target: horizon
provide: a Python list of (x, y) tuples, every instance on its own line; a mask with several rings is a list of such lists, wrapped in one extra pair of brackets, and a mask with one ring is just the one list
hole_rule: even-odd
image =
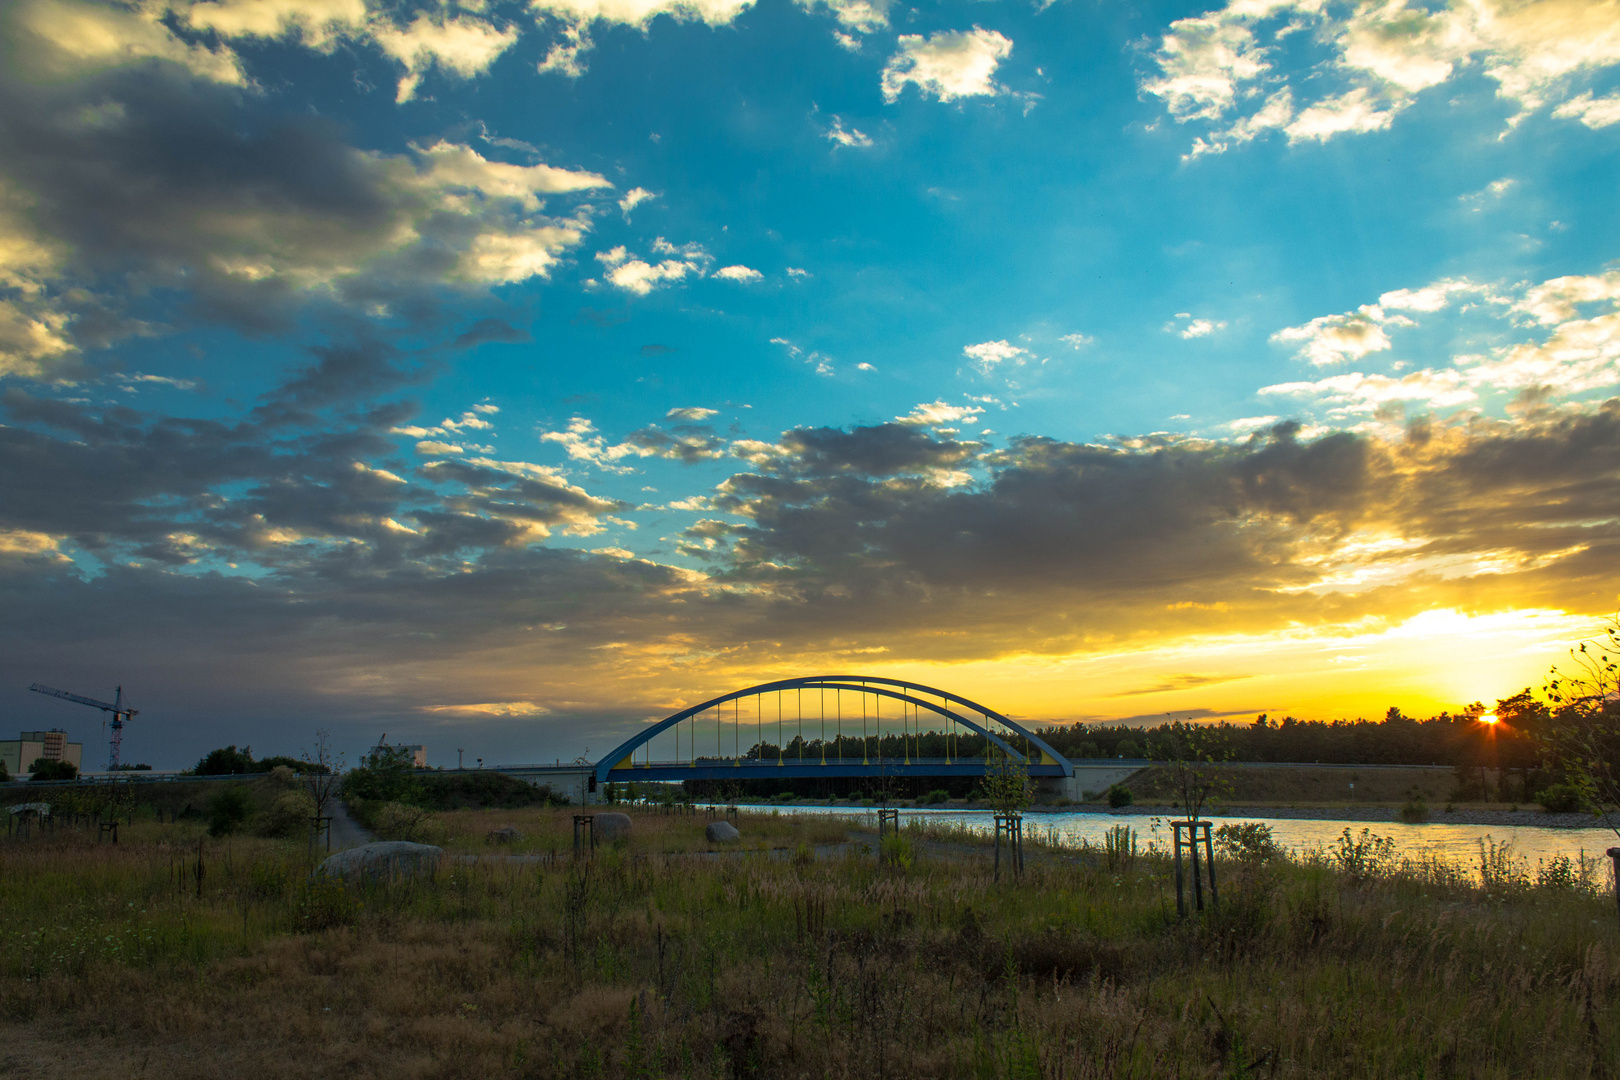
[(429, 747), (429, 760), (568, 761), (713, 694), (787, 675), (850, 668), (945, 688), (1017, 717), (1114, 724), (1154, 717), (1432, 715), (1531, 689), (1620, 605), (1620, 28), (1596, 0), (1365, 7), (1333, 2), (893, 5), (884, 0), (444, 0), (19, 0), (0, 19), (0, 627), (0, 730), (60, 727), (105, 762), (100, 713), (27, 692), (31, 682), (134, 703), (124, 758), (177, 769), (228, 743), (294, 755), (325, 727), (353, 761), (382, 733)]

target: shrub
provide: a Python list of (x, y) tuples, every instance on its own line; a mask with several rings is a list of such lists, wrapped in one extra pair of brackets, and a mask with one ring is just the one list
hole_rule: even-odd
[(1429, 811), (1426, 802), (1420, 797), (1410, 799), (1402, 805), (1399, 811), (1400, 820), (1407, 823), (1420, 823), (1426, 821), (1429, 815)]
[(936, 789), (929, 792), (918, 801), (923, 804), (937, 804), (946, 802), (949, 798), (948, 792), (943, 789)]
[(1242, 822), (1219, 825), (1214, 832), (1216, 845), (1223, 853), (1237, 858), (1261, 861), (1278, 857), (1283, 854), (1282, 850), (1274, 841), (1271, 827), (1263, 822)]
[(209, 835), (217, 837), (229, 835), (240, 830), (252, 813), (253, 807), (247, 792), (236, 783), (222, 788), (209, 798), (207, 805), (209, 821), (208, 829)]
[(309, 793), (301, 790), (287, 790), (278, 796), (259, 822), (258, 832), (263, 836), (293, 838), (305, 835), (312, 826), (312, 820), (315, 814), (315, 801)]
[(433, 819), (431, 811), (422, 808), (401, 803), (387, 803), (373, 809), (370, 814), (372, 830), (383, 840), (396, 840), (423, 843), (431, 843), (442, 838), (443, 827)]
[(1109, 787), (1107, 794), (1107, 799), (1109, 806), (1116, 809), (1132, 805), (1135, 798), (1129, 789), (1120, 784), (1114, 784)]
[(70, 781), (77, 778), (79, 769), (70, 762), (61, 761), (40, 757), (30, 764), (29, 770), (32, 781)]
[(1575, 785), (1567, 783), (1554, 783), (1537, 793), (1536, 800), (1548, 813), (1565, 813), (1578, 812), (1589, 809), (1584, 793)]

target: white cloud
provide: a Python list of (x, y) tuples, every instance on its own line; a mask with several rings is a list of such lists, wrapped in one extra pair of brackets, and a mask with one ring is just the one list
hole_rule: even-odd
[(1556, 117), (1578, 119), (1589, 128), (1597, 129), (1620, 123), (1620, 94), (1595, 99), (1589, 90), (1559, 106), (1553, 111)]
[(764, 275), (759, 271), (743, 265), (730, 265), (722, 268), (714, 272), (714, 277), (741, 283), (750, 283), (762, 280)]
[(1188, 313), (1177, 313), (1174, 319), (1163, 328), (1167, 331), (1175, 333), (1184, 340), (1194, 339), (1208, 336), (1226, 327), (1226, 322), (1193, 317)]
[(246, 85), (247, 79), (236, 56), (229, 48), (194, 45), (177, 38), (161, 20), (166, 11), (159, 5), (144, 5), (133, 10), (68, 0), (25, 0), (6, 14), (31, 41), (16, 44), (7, 57), (7, 63), (31, 74), (66, 77), (157, 59), (179, 65), (195, 77), (229, 85)]
[(1396, 114), (1410, 104), (1410, 99), (1401, 98), (1391, 102), (1374, 99), (1366, 87), (1358, 87), (1349, 92), (1323, 100), (1302, 111), (1285, 127), (1290, 142), (1312, 139), (1324, 142), (1336, 135), (1347, 133), (1365, 133), (1384, 129), (1390, 125)]
[(1077, 350), (1094, 343), (1095, 337), (1078, 332), (1067, 334), (1062, 336), (1059, 340)]
[(1254, 430), (1271, 426), (1279, 420), (1279, 416), (1271, 415), (1242, 418), (1229, 422), (1223, 426), (1237, 433), (1249, 432)]
[[(1501, 295), (1465, 279), (1447, 279), (1423, 288), (1386, 293), (1382, 299), (1392, 307), (1428, 313), (1442, 311), (1458, 293), (1482, 293), (1504, 325), (1486, 335), (1493, 342), (1515, 329), (1535, 335), (1527, 340), (1454, 355), (1448, 367), (1428, 368), (1399, 377), (1355, 372), (1312, 382), (1290, 382), (1265, 388), (1262, 393), (1312, 397), (1342, 414), (1366, 413), (1391, 402), (1422, 402), (1431, 407), (1448, 407), (1475, 401), (1483, 393), (1514, 393), (1529, 390), (1564, 396), (1611, 389), (1620, 383), (1620, 270), (1603, 274), (1562, 276)], [(1317, 364), (1362, 357), (1389, 347), (1381, 327), (1411, 320), (1381, 313), (1379, 305), (1366, 305), (1356, 312), (1320, 318), (1276, 335), (1279, 339), (1303, 342), (1301, 353)]]
[(962, 351), (982, 373), (988, 374), (1001, 364), (1010, 363), (1021, 364), (1034, 357), (1028, 350), (1012, 345), (1007, 340), (996, 340), (965, 346)]
[(457, 445), (434, 440), (423, 440), (416, 444), (417, 452), (426, 456), (443, 456), (465, 454), (464, 449)]
[(655, 193), (639, 186), (633, 188), (622, 198), (617, 202), (624, 219), (628, 221), (633, 210), (642, 203), (658, 197)]
[(976, 26), (972, 31), (942, 31), (925, 38), (920, 35), (900, 35), (898, 50), (890, 59), (882, 74), (881, 83), (884, 99), (891, 103), (897, 100), (907, 84), (915, 85), (924, 96), (933, 95), (942, 103), (973, 96), (994, 96), (1007, 91), (992, 80), (1000, 63), (1011, 54), (1014, 42), (995, 31), (986, 31)]
[(807, 278), (811, 276), (809, 272), (801, 267), (786, 267), (786, 272), (790, 278), (797, 279)]
[(371, 35), (385, 52), (406, 68), (398, 84), (396, 101), (402, 103), (413, 98), (425, 72), (436, 66), (465, 80), (483, 74), (503, 52), (518, 40), (520, 32), (515, 26), (501, 30), (482, 20), (464, 16), (434, 18), (422, 12), (405, 28), (381, 21), (372, 27)]
[(895, 418), (897, 423), (922, 426), (936, 426), (974, 422), (985, 410), (980, 406), (955, 406), (940, 400), (931, 403), (919, 404), (909, 414)]
[(1382, 375), (1354, 372), (1333, 376), (1312, 382), (1291, 382), (1261, 388), (1259, 394), (1313, 397), (1347, 415), (1372, 413), (1383, 404), (1394, 403), (1420, 402), (1432, 407), (1449, 407), (1476, 400), (1477, 394), (1465, 385), (1465, 380), (1460, 372), (1448, 369), (1434, 370), (1425, 369), (1397, 379)]
[[(856, 34), (869, 34), (888, 25), (890, 0), (795, 0), (799, 5), (809, 11), (824, 7), (833, 15), (844, 30)], [(849, 32), (837, 36), (853, 43), (855, 48), (859, 48), (859, 41), (851, 37)]]
[(861, 362), (856, 365), (856, 369), (860, 371), (874, 372), (877, 370), (874, 365), (866, 362)]
[(1275, 341), (1301, 343), (1298, 355), (1318, 367), (1359, 358), (1370, 353), (1390, 349), (1391, 342), (1384, 330), (1384, 324), (1413, 325), (1411, 320), (1399, 315), (1387, 315), (1378, 305), (1363, 305), (1354, 312), (1318, 317), (1303, 325), (1283, 329), (1272, 335)]
[(1379, 299), (1379, 306), (1387, 310), (1406, 310), (1427, 313), (1439, 311), (1448, 305), (1453, 294), (1464, 292), (1480, 292), (1482, 287), (1464, 278), (1460, 279), (1444, 279), (1416, 290), (1402, 289), (1383, 293)]
[(656, 253), (677, 256), (654, 263), (634, 257), (621, 245), (595, 256), (608, 270), (606, 277), (610, 284), (636, 295), (645, 296), (659, 286), (680, 281), (689, 276), (703, 277), (713, 258), (697, 243), (675, 246), (660, 236), (653, 245)]
[[(1157, 71), (1142, 78), (1142, 91), (1160, 98), (1175, 121), (1206, 126), (1187, 156), (1223, 151), (1273, 129), (1283, 129), (1292, 143), (1383, 130), (1423, 91), (1479, 69), (1496, 82), (1499, 95), (1517, 103), (1520, 112), (1509, 123), (1572, 91), (1571, 82), (1620, 63), (1620, 23), (1609, 0), (1471, 0), (1434, 8), (1402, 0), (1351, 4), (1329, 0), (1231, 0), (1225, 7), (1171, 23), (1153, 57)], [(1620, 107), (1593, 100), (1589, 90), (1559, 106), (1555, 115), (1578, 118), (1596, 128), (1620, 116)], [(1286, 48), (1290, 66), (1280, 63)]]
[(700, 422), (708, 419), (718, 414), (718, 410), (704, 407), (678, 407), (669, 409), (666, 415), (666, 419), (673, 419), (694, 422)]
[(840, 117), (834, 115), (832, 119), (832, 126), (825, 135), (828, 139), (841, 146), (857, 148), (867, 148), (873, 145), (872, 139), (855, 127), (845, 128)]

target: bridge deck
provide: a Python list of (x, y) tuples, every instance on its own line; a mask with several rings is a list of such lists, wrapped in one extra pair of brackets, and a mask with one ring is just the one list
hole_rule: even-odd
[[(768, 780), (776, 778), (895, 777), (927, 776), (950, 777), (976, 777), (985, 775), (985, 759), (914, 758), (908, 760), (898, 758), (859, 760), (829, 758), (824, 762), (819, 759), (698, 758), (695, 762), (666, 761), (642, 762), (611, 769), (607, 779), (615, 782), (642, 781), (678, 781), (690, 779)], [(1061, 765), (1029, 763), (1027, 773), (1032, 778), (1064, 776)]]

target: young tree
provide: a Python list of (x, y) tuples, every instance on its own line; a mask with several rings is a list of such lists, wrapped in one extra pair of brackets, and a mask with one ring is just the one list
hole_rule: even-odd
[(1175, 792), (1190, 821), (1198, 821), (1206, 805), (1226, 791), (1229, 785), (1220, 772), (1218, 763), (1231, 757), (1229, 751), (1219, 731), (1185, 724), (1177, 733), (1168, 766)]
[(1033, 786), (1029, 778), (1027, 762), (1023, 759), (1002, 753), (992, 753), (987, 756), (983, 789), (986, 799), (996, 811), (1003, 813), (1019, 813), (1030, 804), (1033, 793)]
[(1551, 668), (1544, 692), (1552, 704), (1551, 716), (1545, 721), (1545, 743), (1564, 770), (1569, 783), (1578, 788), (1589, 807), (1620, 838), (1620, 826), (1610, 809), (1620, 802), (1620, 614), (1610, 618), (1597, 634), (1571, 649), (1569, 663)]
[(303, 771), (303, 781), (315, 804), (315, 817), (330, 816), (330, 807), (341, 789), (344, 760), (341, 754), (334, 755), (328, 730), (323, 728), (315, 731), (315, 744), (312, 750), (303, 750), (302, 761), (306, 767)]

